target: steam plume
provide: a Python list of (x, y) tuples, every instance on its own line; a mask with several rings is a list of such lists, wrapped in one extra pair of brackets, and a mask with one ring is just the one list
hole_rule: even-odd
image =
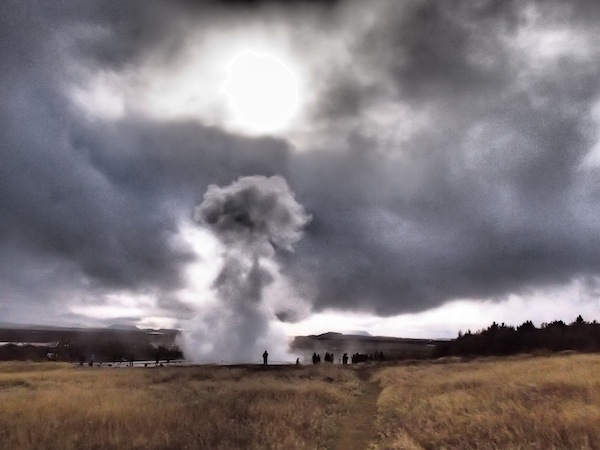
[(202, 310), (194, 320), (187, 335), (185, 347), (189, 356), (196, 359), (204, 358), (237, 362), (257, 360), (264, 349), (270, 346), (272, 356), (282, 356), (284, 348), (273, 348), (273, 341), (278, 340), (281, 346), (282, 338), (273, 336), (276, 332), (272, 326), (277, 314), (264, 299), (265, 289), (281, 276), (274, 258), (277, 251), (293, 251), (293, 247), (301, 239), (303, 227), (312, 219), (295, 199), (285, 179), (281, 177), (248, 176), (240, 178), (226, 187), (210, 185), (201, 204), (196, 208), (194, 218), (196, 222), (209, 228), (223, 245), (223, 267), (212, 285), (217, 298), (217, 306)]

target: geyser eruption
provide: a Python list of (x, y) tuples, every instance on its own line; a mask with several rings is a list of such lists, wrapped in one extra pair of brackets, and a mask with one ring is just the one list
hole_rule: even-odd
[[(201, 204), (196, 208), (194, 218), (197, 223), (208, 228), (223, 245), (223, 265), (212, 286), (218, 301), (213, 305), (200, 310), (184, 332), (184, 346), (188, 359), (232, 362), (257, 361), (267, 347), (272, 357), (283, 357), (286, 353), (285, 337), (281, 335), (272, 326), (278, 312), (264, 299), (266, 288), (282, 278), (275, 257), (277, 251), (292, 251), (295, 244), (301, 239), (304, 226), (311, 221), (311, 217), (295, 199), (285, 179), (281, 177), (248, 176), (240, 178), (226, 187), (210, 185)], [(283, 297), (290, 292), (279, 292)]]

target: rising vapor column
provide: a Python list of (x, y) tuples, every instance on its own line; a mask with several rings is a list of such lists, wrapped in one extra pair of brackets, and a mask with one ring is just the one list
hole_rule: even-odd
[(275, 259), (276, 251), (292, 251), (295, 244), (301, 239), (303, 228), (311, 221), (311, 217), (295, 199), (285, 179), (281, 177), (247, 176), (241, 178), (227, 186), (210, 185), (201, 204), (196, 208), (194, 218), (197, 223), (208, 228), (224, 246), (223, 266), (213, 285), (219, 307), (199, 313), (191, 327), (190, 334), (192, 341), (202, 341), (200, 356), (192, 350), (198, 357), (237, 362), (257, 360), (267, 346), (273, 345), (270, 323), (274, 315), (263, 301), (264, 289), (271, 284), (276, 276), (280, 276)]

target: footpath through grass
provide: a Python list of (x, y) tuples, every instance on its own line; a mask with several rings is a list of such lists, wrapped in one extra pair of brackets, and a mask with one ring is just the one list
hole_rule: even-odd
[(377, 436), (378, 432), (375, 426), (375, 420), (377, 413), (377, 402), (380, 391), (379, 385), (371, 381), (371, 377), (374, 370), (372, 367), (359, 367), (355, 370), (360, 381), (359, 389), (355, 390), (354, 399), (349, 405), (347, 412), (342, 418), (342, 424), (339, 431), (337, 443), (333, 447), (338, 450), (360, 450), (367, 449)]

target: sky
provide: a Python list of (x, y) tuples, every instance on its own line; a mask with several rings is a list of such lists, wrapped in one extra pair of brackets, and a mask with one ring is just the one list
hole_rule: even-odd
[(0, 322), (97, 326), (117, 323), (183, 329), (186, 351), (198, 360), (229, 352), (234, 359), (267, 346), (283, 354), (287, 336), (335, 331), (410, 337), (454, 337), (461, 330), (486, 328), (492, 321), (518, 324), (531, 319), (536, 325), (554, 320), (600, 319), (600, 4), (594, 0), (556, 1), (197, 1), (142, 0), (126, 2), (5, 0), (0, 11)]

